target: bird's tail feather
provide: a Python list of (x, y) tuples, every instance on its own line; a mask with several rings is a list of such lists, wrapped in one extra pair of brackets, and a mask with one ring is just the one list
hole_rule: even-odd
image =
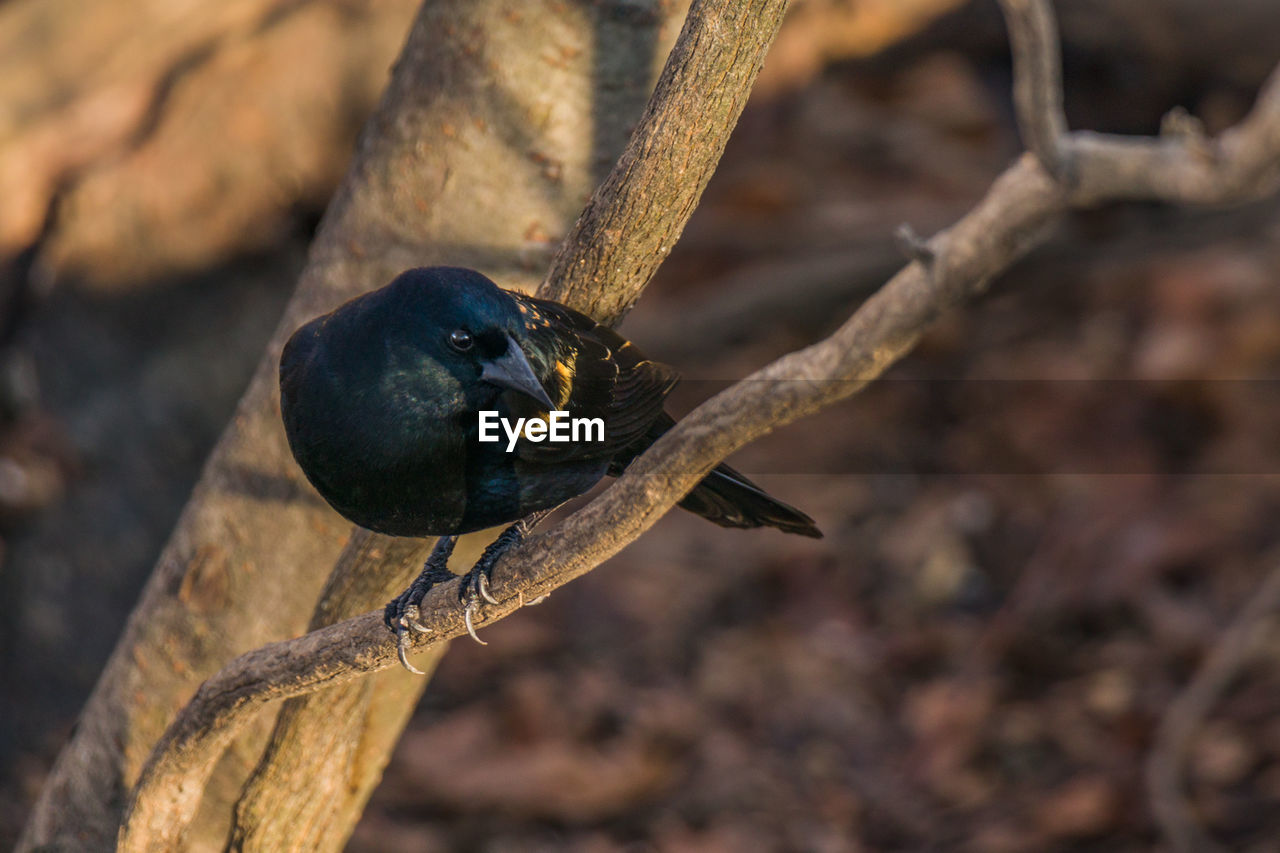
[(784, 532), (820, 539), (823, 535), (811, 518), (799, 510), (771, 497), (747, 478), (727, 465), (722, 464), (717, 467), (692, 490), (678, 505), (683, 508), (724, 527), (739, 528), (773, 527)]
[[(696, 485), (678, 506), (721, 526), (733, 528), (773, 527), (784, 532), (815, 538), (823, 536), (813, 520), (803, 512), (772, 497), (746, 477), (729, 466), (722, 463)], [(650, 426), (645, 436), (631, 446), (626, 453), (615, 458), (609, 472), (613, 476), (619, 476), (631, 461), (676, 424), (664, 411)]]

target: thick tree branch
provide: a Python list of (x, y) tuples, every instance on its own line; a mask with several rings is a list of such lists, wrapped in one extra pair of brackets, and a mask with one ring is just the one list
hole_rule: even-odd
[[(341, 849), (381, 774), (381, 770), (427, 682), (392, 670), (380, 676), (289, 700), (281, 710), (261, 759), (244, 786), (233, 810), (229, 850), (307, 849), (312, 850)], [(313, 631), (375, 607), (399, 591), (404, 581), (390, 572), (370, 571), (370, 566), (410, 564), (422, 560), (426, 542), (387, 536), (356, 528), (333, 569), (316, 605), (308, 630)], [(442, 643), (422, 666), (429, 670), (447, 650)], [(370, 725), (371, 718), (392, 717), (394, 724)]]
[[(726, 455), (771, 430), (854, 394), (901, 356), (944, 310), (983, 291), (987, 282), (1043, 239), (1047, 229), (1071, 207), (1134, 198), (1196, 203), (1242, 202), (1274, 187), (1280, 148), (1280, 99), (1274, 74), (1248, 119), (1216, 141), (1218, 157), (1206, 165), (1197, 146), (1181, 139), (1112, 139), (1090, 135), (1066, 135), (1062, 141), (1079, 158), (1070, 180), (1060, 185), (1041, 163), (1041, 155), (1024, 155), (997, 179), (983, 201), (951, 228), (928, 240), (930, 255), (909, 263), (828, 339), (777, 360), (699, 407), (641, 457), (603, 494), (550, 533), (532, 537), (504, 558), (494, 571), (493, 592), (501, 603), (484, 609), (478, 622), (482, 625), (510, 614), (525, 602), (565, 584), (612, 556), (648, 528)], [(213, 761), (244, 720), (269, 702), (348, 681), (396, 664), (395, 645), (383, 626), (381, 613), (370, 613), (293, 640), (273, 644), (240, 657), (203, 685), (157, 746), (135, 792), (131, 816), (122, 833), (123, 849), (143, 849), (139, 839), (163, 838), (191, 814)], [(433, 633), (416, 639), (420, 651), (465, 632), (455, 583), (433, 589), (422, 605), (422, 617)], [(1016, 70), (1020, 76), (1037, 73), (1024, 62)], [(624, 300), (602, 312), (625, 310)]]

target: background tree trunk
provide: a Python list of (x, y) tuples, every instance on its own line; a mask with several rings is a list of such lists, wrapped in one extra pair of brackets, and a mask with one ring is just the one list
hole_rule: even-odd
[(36, 245), (43, 276), (80, 279), (99, 289), (125, 290), (160, 274), (203, 269), (233, 252), (269, 247), (288, 226), (298, 206), (321, 203), (346, 169), (352, 135), (385, 85), (387, 65), (401, 44), (418, 4), (412, 0), (284, 2), (280, 0), (237, 0), (216, 4), (169, 4), (130, 0), (106, 0), (88, 5), (71, 0), (10, 0), (0, 6), (0, 197), (0, 259)]

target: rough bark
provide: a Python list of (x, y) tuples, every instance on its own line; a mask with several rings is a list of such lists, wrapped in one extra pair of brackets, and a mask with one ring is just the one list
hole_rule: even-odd
[[(322, 225), (297, 291), (236, 414), (218, 445), (45, 789), (24, 834), (22, 845), (96, 850), (111, 846), (127, 792), (158, 737), (200, 682), (238, 653), (304, 630), (325, 576), (352, 532), (314, 495), (291, 460), (279, 424), (275, 369), (281, 344), (298, 323), (386, 280), (408, 266), (444, 262), (476, 266), (507, 284), (528, 283), (528, 270), (540, 267), (555, 235), (564, 232), (599, 174), (602, 150), (637, 114), (653, 77), (651, 69), (609, 61), (609, 57), (648, 55), (660, 40), (668, 7), (628, 3), (569, 8), (563, 3), (455, 2), (426, 3), (419, 15), (383, 100), (361, 138), (354, 162)], [(191, 848), (222, 847), (231, 801), (259, 755), (267, 718), (223, 759), (204, 813), (211, 819), (189, 838)], [(408, 578), (408, 566), (364, 560), (367, 572)], [(622, 39), (626, 49), (594, 51), (597, 36)], [(397, 732), (395, 715), (372, 715)]]
[[(235, 850), (276, 849), (341, 850), (377, 783), (398, 737), (428, 681), (397, 671), (384, 680), (363, 680), (288, 701), (281, 710), (266, 748), (235, 803), (228, 848)], [(403, 589), (406, 580), (396, 572), (370, 572), (378, 566), (408, 566), (421, 560), (421, 542), (357, 531), (332, 572), (314, 612), (309, 630), (321, 628), (361, 611), (377, 608)], [(458, 559), (477, 559), (484, 542), (483, 533), (466, 537)], [(429, 675), (445, 652), (444, 644), (421, 657), (417, 666)]]
[[(912, 260), (828, 339), (778, 360), (700, 406), (635, 462), (605, 493), (549, 533), (534, 536), (507, 554), (494, 569), (493, 593), (500, 603), (482, 610), (480, 624), (497, 619), (593, 568), (646, 530), (722, 458), (762, 434), (857, 392), (910, 348), (935, 319), (952, 306), (983, 291), (991, 278), (1044, 239), (1047, 229), (1072, 208), (1125, 199), (1157, 199), (1178, 203), (1238, 203), (1277, 190), (1280, 153), (1280, 73), (1278, 69), (1265, 85), (1252, 112), (1240, 124), (1213, 140), (1191, 135), (1124, 140), (1058, 131), (1057, 138), (1036, 137), (1039, 131), (1052, 126), (1058, 98), (1043, 92), (1018, 99), (1019, 117), (1029, 143), (1059, 153), (1062, 176), (1051, 175), (1035, 154), (1026, 153), (998, 178), (984, 199), (954, 226), (926, 241), (909, 234), (905, 242)], [(375, 612), (245, 655), (204, 684), (158, 746), (136, 790), (131, 817), (121, 836), (126, 849), (140, 849), (174, 831), (193, 807), (188, 793), (200, 791), (212, 760), (254, 710), (276, 700), (342, 684), (395, 665), (396, 655)], [(1003, 5), (1015, 36), (1015, 73), (1054, 86), (1056, 69), (1045, 75), (1046, 40), (1055, 36), (1044, 2), (1006, 0)], [(414, 639), (418, 650), (431, 648), (466, 631), (457, 601), (457, 585), (453, 583), (433, 589), (422, 605), (422, 621), (431, 631)]]
[[(364, 680), (288, 701), (282, 709), (267, 747), (235, 806), (228, 849), (341, 849), (379, 778), (396, 740), (427, 680), (400, 677), (403, 673), (386, 673), (394, 677)], [(368, 578), (350, 570), (354, 564), (402, 565), (419, 557), (420, 543), (357, 530), (334, 569), (312, 617), (310, 631), (337, 622), (353, 608), (369, 610), (397, 593), (405, 582), (391, 573)], [(419, 664), (428, 674), (446, 650), (443, 644)]]

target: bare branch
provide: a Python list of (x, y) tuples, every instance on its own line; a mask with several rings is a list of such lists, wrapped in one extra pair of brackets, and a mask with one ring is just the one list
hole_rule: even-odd
[(1179, 853), (1204, 853), (1223, 849), (1210, 838), (1193, 818), (1182, 794), (1182, 768), (1191, 740), (1228, 686), (1256, 650), (1263, 625), (1280, 605), (1280, 564), (1276, 564), (1219, 639), (1185, 689), (1170, 705), (1160, 723), (1145, 771), (1149, 800), (1154, 818), (1173, 849)]
[(1014, 102), (1024, 143), (1040, 160), (1049, 173), (1061, 179), (1067, 166), (1064, 145), (1067, 127), (1063, 106), (1060, 48), (1053, 11), (1048, 0), (1000, 0), (1000, 5), (1006, 19), (1012, 51), (1014, 74)]
[(1068, 136), (1073, 182), (1070, 189), (1072, 205), (1089, 206), (1120, 197), (1136, 200), (1157, 200), (1176, 203), (1217, 205), (1240, 203), (1272, 195), (1280, 185), (1280, 68), (1275, 69), (1264, 84), (1251, 111), (1241, 122), (1214, 140), (1176, 134), (1155, 140), (1082, 132)]
[(1207, 139), (1198, 120), (1180, 108), (1169, 115), (1158, 139), (1080, 132), (1068, 133), (1063, 107), (1060, 50), (1051, 6), (1047, 0), (999, 0), (1008, 26), (1013, 55), (1015, 108), (1024, 142), (1050, 173), (1068, 186), (1073, 206), (1085, 207), (1120, 198), (1194, 204), (1233, 204), (1271, 195), (1280, 183), (1280, 70), (1276, 69), (1264, 85), (1249, 116), (1217, 139)]
[[(1048, 230), (1070, 207), (1132, 198), (1221, 203), (1248, 200), (1275, 183), (1276, 160), (1280, 157), (1280, 100), (1274, 75), (1247, 120), (1217, 140), (1218, 159), (1206, 165), (1193, 146), (1174, 139), (1117, 139), (1080, 134), (1061, 137), (1081, 166), (1078, 178), (1066, 189), (1042, 164), (1043, 152), (1024, 155), (996, 180), (986, 196), (953, 227), (931, 238), (932, 263), (905, 266), (828, 339), (779, 359), (700, 406), (631, 465), (610, 488), (551, 532), (529, 538), (495, 567), (492, 590), (500, 603), (483, 609), (477, 624), (492, 622), (581, 575), (619, 551), (651, 526), (725, 456), (769, 431), (854, 394), (905, 353), (943, 311), (982, 291), (988, 281), (1041, 241)], [(218, 754), (240, 725), (264, 704), (349, 680), (396, 664), (396, 652), (379, 613), (370, 613), (295, 639), (267, 646), (238, 658), (202, 686), (156, 748), (142, 776), (121, 838), (123, 850), (143, 850), (143, 839), (172, 838), (194, 810), (203, 784)], [(465, 632), (456, 583), (434, 587), (422, 605), (422, 621), (433, 632), (416, 638), (416, 650), (424, 650)], [(1019, 87), (1043, 87), (1045, 67), (1023, 60), (1017, 67)], [(1008, 0), (1006, 12), (1025, 16), (1041, 37), (1046, 26), (1025, 3)], [(1062, 98), (1043, 99), (1027, 104), (1026, 117), (1049, 115)], [(604, 315), (615, 316), (630, 304), (625, 300), (596, 306)], [(1039, 125), (1040, 140), (1057, 137), (1053, 119)], [(643, 281), (640, 272), (619, 271), (626, 282)]]

